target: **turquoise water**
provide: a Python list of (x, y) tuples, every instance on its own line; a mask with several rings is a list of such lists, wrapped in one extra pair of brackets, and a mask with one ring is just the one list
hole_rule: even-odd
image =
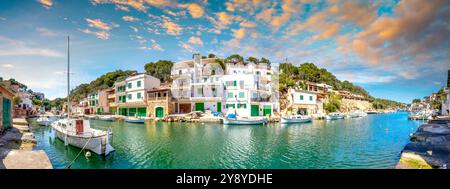
[[(71, 168), (92, 168), (96, 169), (111, 168), (167, 169), (180, 168), (220, 168), (231, 169), (238, 168), (253, 169), (276, 168), (299, 169), (312, 168), (316, 169), (329, 168), (394, 168), (400, 156), (400, 152), (409, 141), (409, 134), (414, 132), (420, 125), (421, 121), (411, 121), (407, 119), (407, 113), (393, 113), (389, 114), (370, 115), (362, 118), (329, 121), (321, 120), (315, 120), (311, 123), (284, 126), (277, 123), (264, 126), (226, 126), (218, 124), (178, 123), (153, 123), (139, 124), (116, 122), (90, 121), (93, 127), (106, 130), (109, 126), (114, 134), (112, 145), (117, 150), (105, 158), (94, 154), (90, 157), (80, 156)], [(73, 160), (80, 150), (71, 146), (65, 147), (62, 141), (56, 138), (52, 128), (37, 126), (33, 120), (31, 122), (38, 144), (34, 149), (45, 150), (55, 168), (64, 168)]]

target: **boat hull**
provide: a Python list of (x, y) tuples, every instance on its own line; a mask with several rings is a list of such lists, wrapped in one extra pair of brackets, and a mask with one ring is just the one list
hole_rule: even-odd
[(87, 149), (99, 155), (107, 155), (111, 152), (114, 151), (113, 147), (111, 146), (108, 140), (106, 135), (97, 137), (92, 137), (79, 136), (67, 134), (67, 135), (62, 131), (56, 128), (54, 128), (57, 138), (58, 138), (64, 142), (64, 141), (69, 145), (81, 148), (85, 147), (85, 149)]
[(267, 123), (267, 121), (263, 119), (264, 120), (243, 120), (235, 119), (237, 120), (229, 119), (224, 119), (223, 122), (226, 125), (262, 125)]
[(123, 121), (130, 123), (138, 123), (142, 124), (145, 123), (145, 120), (141, 119), (136, 120), (132, 119), (126, 119)]
[(302, 123), (311, 122), (312, 119), (310, 118), (294, 119), (287, 118), (281, 117), (280, 123), (284, 124), (297, 123)]
[(328, 120), (333, 120), (344, 119), (344, 116), (329, 116), (329, 115), (325, 118)]

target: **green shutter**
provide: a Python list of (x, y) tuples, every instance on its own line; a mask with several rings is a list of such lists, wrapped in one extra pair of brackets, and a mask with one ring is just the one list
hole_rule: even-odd
[(304, 99), (302, 94), (301, 96), (300, 94), (300, 100), (303, 100)]
[(141, 87), (141, 81), (137, 81), (137, 87)]
[(233, 93), (231, 92), (228, 93), (228, 98), (233, 98)]
[(263, 116), (270, 115), (271, 115), (271, 106), (269, 105), (264, 105), (263, 114)]
[(137, 93), (137, 99), (140, 99), (141, 97), (141, 93)]
[(313, 99), (313, 97), (311, 96), (309, 98), (311, 102)]
[(204, 112), (204, 103), (195, 103), (195, 109), (196, 111), (200, 111)]
[(233, 85), (236, 86), (237, 86), (237, 81), (233, 81)]
[(243, 92), (239, 92), (239, 98), (245, 98), (245, 93)]
[(259, 116), (259, 105), (251, 105), (251, 116)]
[(128, 83), (128, 87), (129, 89), (132, 88), (132, 83)]
[(217, 112), (222, 112), (221, 102), (217, 102)]
[(5, 129), (11, 127), (11, 100), (4, 97), (3, 96), (3, 100), (2, 107), (3, 107), (2, 112), (2, 127)]

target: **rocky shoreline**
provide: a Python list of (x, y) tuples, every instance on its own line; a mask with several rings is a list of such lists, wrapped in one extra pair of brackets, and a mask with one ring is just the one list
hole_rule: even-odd
[(37, 144), (36, 140), (33, 133), (32, 133), (28, 123), (25, 118), (13, 118), (13, 126), (4, 131), (0, 136), (0, 169), (53, 169), (52, 165), (45, 151), (41, 150), (34, 151), (32, 148)]
[(401, 157), (396, 167), (398, 169), (449, 169), (450, 157), (450, 126), (449, 128), (450, 118), (448, 117), (434, 120), (431, 120), (427, 123), (420, 126), (415, 133), (411, 135), (411, 142), (404, 147)]

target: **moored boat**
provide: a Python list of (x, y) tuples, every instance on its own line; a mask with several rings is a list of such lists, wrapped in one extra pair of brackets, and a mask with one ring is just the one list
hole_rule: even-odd
[(329, 113), (326, 117), (327, 120), (331, 120), (344, 119), (344, 114), (343, 114), (339, 112), (331, 112), (333, 113)]
[(65, 145), (71, 145), (80, 148), (89, 150), (97, 154), (102, 155), (107, 155), (115, 149), (110, 145), (109, 139), (111, 134), (109, 131), (105, 131), (91, 128), (89, 120), (73, 119), (69, 118), (67, 119), (63, 119), (56, 121), (51, 124), (52, 127), (55, 131), (56, 135), (60, 140), (64, 141)]
[(38, 125), (44, 126), (48, 126), (53, 122), (57, 120), (57, 117), (53, 116), (41, 116), (35, 121), (39, 124)]
[(377, 114), (378, 112), (374, 110), (369, 110), (365, 112), (368, 114)]
[(310, 116), (302, 115), (292, 115), (294, 116), (281, 117), (280, 123), (284, 124), (295, 123), (300, 123), (311, 122), (312, 118)]
[(110, 116), (101, 116), (97, 118), (99, 119), (97, 120), (104, 121), (114, 121), (114, 118)]
[(223, 121), (224, 124), (227, 125), (262, 125), (267, 123), (267, 119), (263, 118), (261, 119), (257, 119), (239, 118), (224, 118)]
[(126, 122), (133, 123), (145, 123), (145, 120), (141, 118), (127, 117), (123, 120)]

